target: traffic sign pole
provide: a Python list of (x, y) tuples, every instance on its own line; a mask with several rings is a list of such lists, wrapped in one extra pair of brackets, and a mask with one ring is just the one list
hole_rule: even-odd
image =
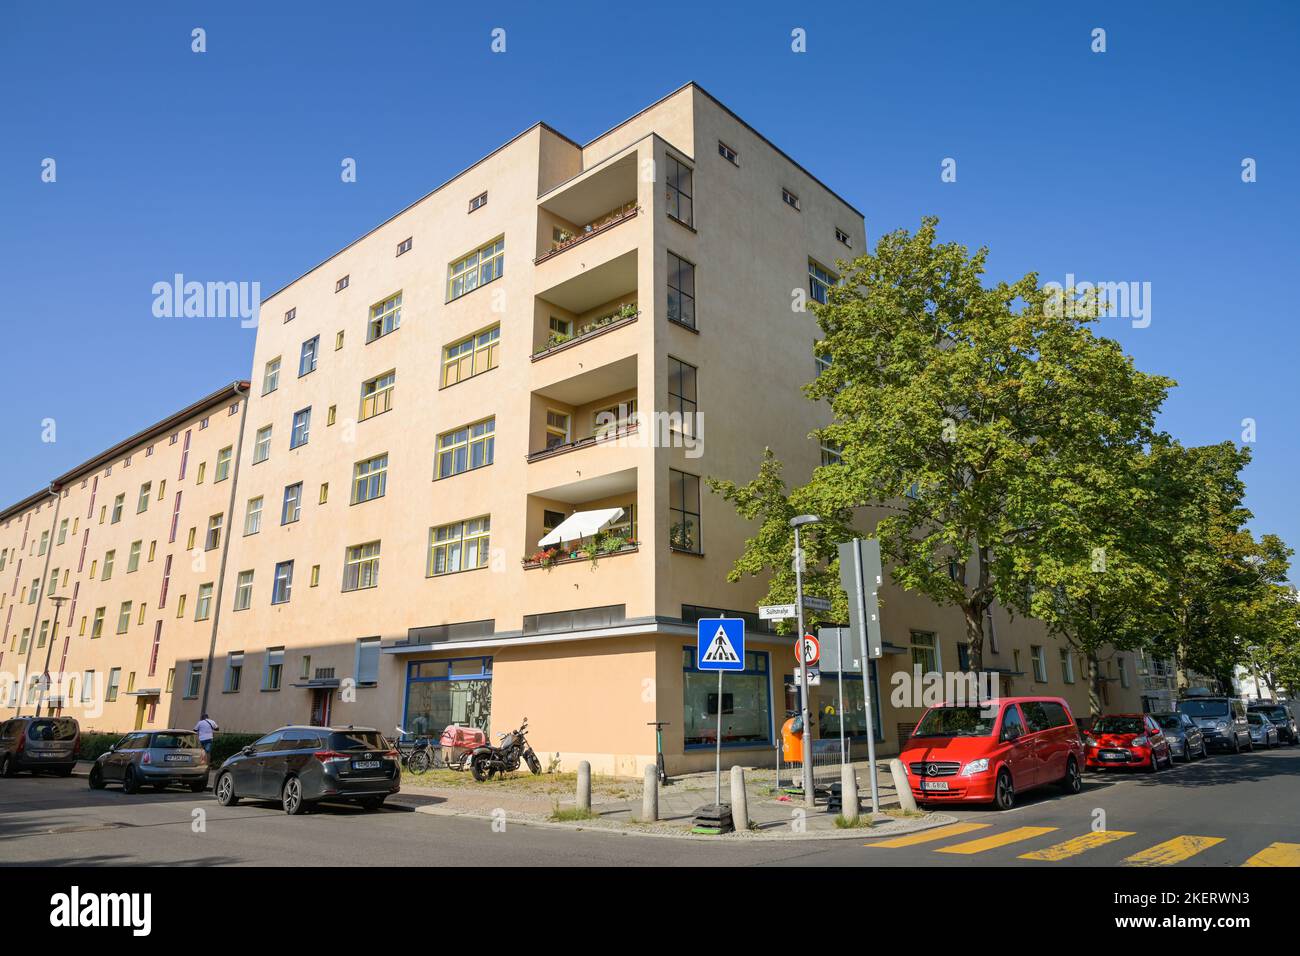
[[(868, 646), (868, 630), (873, 624), (872, 619), (868, 617), (866, 603), (866, 587), (863, 553), (864, 547), (874, 547), (873, 567), (882, 567), (879, 560), (879, 544), (877, 539), (866, 541), (856, 539), (846, 545), (852, 552), (855, 589), (853, 596), (861, 624), (860, 635), (863, 658), (864, 701), (868, 734), (868, 755), (872, 810), (874, 814), (880, 812), (874, 734), (875, 734), (870, 669), (872, 661)], [(875, 589), (881, 583), (879, 578), (869, 584)], [(873, 604), (877, 596), (873, 592)], [(879, 612), (873, 607), (873, 613)]]
[(815, 792), (813, 788), (812, 766), (811, 762), (812, 744), (808, 703), (808, 665), (802, 661), (803, 654), (802, 650), (805, 631), (802, 582), (803, 554), (800, 544), (799, 526), (795, 524), (794, 531), (795, 546), (794, 562), (796, 577), (796, 600), (798, 629), (797, 644), (799, 648), (800, 668), (800, 698), (803, 727), (802, 770), (802, 782), (804, 793), (804, 805), (809, 808), (815, 808)]
[(701, 618), (697, 623), (697, 668), (702, 671), (716, 670), (718, 674), (716, 705), (717, 715), (715, 746), (715, 803), (712, 808), (706, 808), (697, 815), (697, 832), (730, 832), (732, 828), (730, 810), (721, 804), (721, 745), (723, 730), (723, 670), (743, 670), (745, 666), (745, 639), (743, 618), (715, 618)]

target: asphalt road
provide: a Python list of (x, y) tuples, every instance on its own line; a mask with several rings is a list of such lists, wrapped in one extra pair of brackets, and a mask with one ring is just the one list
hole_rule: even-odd
[[(346, 807), (322, 807), (307, 816), (290, 818), (268, 803), (219, 808), (210, 793), (122, 794), (117, 788), (91, 792), (84, 778), (21, 777), (0, 780), (0, 864), (87, 866), (163, 864), (189, 866), (258, 865), (329, 866), (366, 865), (652, 865), (960, 866), (983, 865), (1069, 866), (1156, 865), (1235, 867), (1245, 863), (1300, 866), (1300, 746), (1237, 756), (1221, 755), (1153, 775), (1118, 772), (1087, 775), (1083, 794), (1067, 797), (1050, 790), (1025, 796), (1021, 805), (1005, 814), (986, 809), (948, 809), (960, 822), (933, 838), (896, 845), (873, 845), (869, 830), (859, 839), (804, 841), (697, 841), (511, 825), (498, 834), (487, 821), (444, 817), (394, 807), (372, 814)], [(1105, 814), (1101, 833), (1093, 827), (1099, 811)]]

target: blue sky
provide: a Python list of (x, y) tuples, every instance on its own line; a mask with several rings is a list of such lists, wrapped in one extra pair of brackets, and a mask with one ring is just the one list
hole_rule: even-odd
[[(696, 80), (865, 213), (869, 239), (936, 213), (944, 237), (991, 248), (991, 276), (1151, 282), (1150, 327), (1111, 318), (1104, 325), (1146, 368), (1178, 379), (1161, 424), (1190, 444), (1241, 439), (1244, 417), (1258, 423), (1247, 484), (1256, 527), (1300, 544), (1294, 477), (1300, 470), (1295, 274), (1300, 198), (1297, 182), (1300, 3), (1001, 3), (853, 4), (737, 3), (629, 5), (626, 17), (610, 3), (461, 5), (424, 2), (319, 3), (132, 3), (8, 4), (0, 39), (0, 268), (6, 321), (0, 502), (11, 503), (110, 444), (250, 370), (254, 333), (232, 320), (154, 318), (151, 287), (178, 272), (198, 280), (257, 281), (268, 294), (538, 119), (583, 142), (690, 79)], [(340, 182), (341, 158), (357, 159), (358, 182)], [(190, 52), (192, 28), (207, 30), (208, 53)], [(791, 29), (807, 30), (807, 53), (791, 52)], [(490, 31), (506, 29), (506, 53), (490, 52)], [(1240, 181), (1244, 157), (1257, 160), (1258, 182)], [(957, 182), (940, 182), (940, 163), (957, 160)], [(57, 183), (39, 180), (46, 156), (57, 161)], [(1106, 53), (1089, 49), (1095, 27), (1106, 29)], [(57, 422), (57, 442), (41, 441), (46, 418)]]

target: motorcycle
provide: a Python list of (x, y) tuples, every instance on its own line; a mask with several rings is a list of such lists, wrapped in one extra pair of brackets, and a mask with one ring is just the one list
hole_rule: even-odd
[(470, 755), (470, 771), (477, 782), (485, 782), (496, 774), (504, 774), (518, 769), (522, 758), (533, 775), (541, 774), (540, 761), (526, 739), (527, 717), (521, 726), (513, 732), (500, 734), (501, 742), (497, 747), (487, 745), (476, 748)]

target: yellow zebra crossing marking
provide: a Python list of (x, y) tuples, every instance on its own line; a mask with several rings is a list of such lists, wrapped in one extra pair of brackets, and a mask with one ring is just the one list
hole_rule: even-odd
[(1113, 831), (1107, 830), (1091, 832), (1043, 849), (1021, 854), (1020, 859), (1047, 861), (1057, 861), (1078, 855), (1096, 847), (1102, 846), (1123, 838), (1134, 835), (1133, 831)]
[(1138, 866), (1165, 866), (1177, 864), (1204, 850), (1223, 842), (1224, 838), (1217, 837), (1184, 835), (1162, 842), (1126, 858), (1121, 862), (1125, 865)]
[(987, 828), (991, 824), (977, 823), (957, 823), (881, 841), (863, 844), (870, 847), (896, 848), (912, 846)]
[(975, 854), (1025, 840), (1048, 833), (1056, 831), (1057, 827), (1037, 827), (1027, 826), (1017, 828), (1001, 833), (937, 849), (936, 852), (960, 854)]
[(1242, 866), (1247, 867), (1300, 867), (1300, 844), (1292, 843), (1274, 842), (1248, 859)]

